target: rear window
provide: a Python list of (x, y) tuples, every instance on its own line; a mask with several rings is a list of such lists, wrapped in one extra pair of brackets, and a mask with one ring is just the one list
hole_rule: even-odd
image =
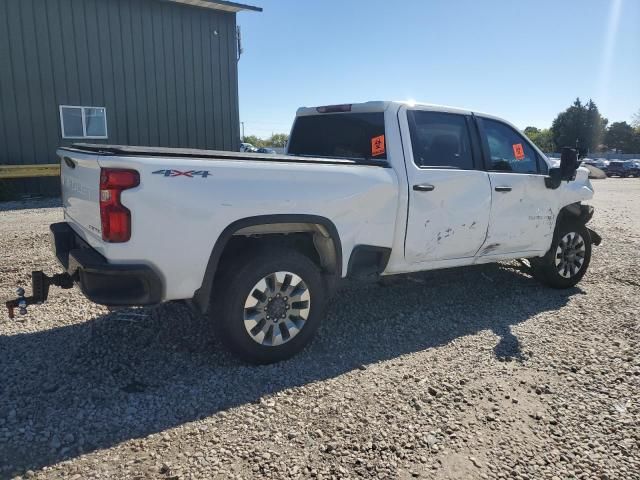
[(355, 159), (387, 159), (385, 139), (384, 120), (384, 112), (376, 112), (374, 113), (344, 113), (326, 114), (298, 117), (295, 122), (289, 142), (288, 149), (288, 154), (322, 157), (333, 157)]

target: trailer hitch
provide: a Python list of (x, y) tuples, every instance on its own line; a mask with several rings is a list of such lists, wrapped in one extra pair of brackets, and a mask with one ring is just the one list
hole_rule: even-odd
[(49, 292), (49, 287), (52, 285), (65, 289), (73, 288), (73, 278), (67, 273), (56, 274), (50, 277), (45, 274), (41, 271), (32, 271), (32, 296), (25, 297), (25, 289), (21, 287), (16, 289), (17, 298), (6, 302), (6, 306), (8, 310), (8, 315), (11, 320), (16, 316), (14, 311), (17, 307), (21, 316), (27, 314), (27, 305), (40, 304), (47, 300)]

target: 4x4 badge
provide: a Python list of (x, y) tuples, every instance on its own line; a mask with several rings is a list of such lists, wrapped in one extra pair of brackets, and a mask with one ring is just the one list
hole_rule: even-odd
[(190, 171), (181, 171), (173, 169), (162, 170), (158, 170), (151, 173), (156, 174), (160, 174), (166, 177), (174, 177), (183, 176), (191, 178), (198, 176), (205, 178), (209, 175), (209, 170), (197, 171), (192, 170)]

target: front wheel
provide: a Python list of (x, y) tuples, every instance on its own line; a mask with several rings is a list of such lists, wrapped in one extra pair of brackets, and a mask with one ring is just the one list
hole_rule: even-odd
[(284, 249), (266, 249), (238, 260), (228, 267), (214, 285), (211, 319), (214, 323), (214, 328), (224, 345), (245, 361), (257, 364), (272, 363), (290, 358), (301, 350), (310, 342), (321, 322), (325, 310), (327, 290), (320, 270), (308, 257), (298, 252)]
[(534, 277), (543, 283), (554, 288), (563, 289), (573, 287), (580, 281), (587, 271), (590, 262), (592, 246), (591, 238), (587, 226), (574, 222), (566, 222), (558, 227), (550, 249), (544, 257), (531, 259)]

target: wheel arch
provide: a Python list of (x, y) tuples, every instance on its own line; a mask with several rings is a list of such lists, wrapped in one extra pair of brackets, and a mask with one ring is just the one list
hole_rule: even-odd
[[(556, 232), (559, 225), (568, 220), (577, 221), (586, 226), (593, 216), (594, 212), (594, 207), (589, 205), (584, 205), (578, 202), (564, 206), (559, 212), (556, 223)], [(599, 246), (602, 241), (602, 237), (592, 229), (587, 227), (591, 241), (594, 245)]]
[(208, 260), (201, 286), (195, 293), (193, 300), (197, 308), (204, 313), (208, 310), (210, 303), (210, 293), (225, 250), (234, 236), (244, 236), (261, 235), (270, 236), (302, 232), (313, 233), (313, 243), (322, 264), (330, 276), (339, 279), (342, 275), (342, 245), (338, 231), (334, 223), (326, 217), (308, 214), (275, 214), (248, 217), (237, 220), (226, 227), (219, 236), (214, 245)]
[(561, 208), (557, 216), (556, 227), (568, 219), (573, 220), (577, 220), (586, 225), (592, 217), (594, 213), (594, 207), (590, 205), (584, 205), (579, 202), (575, 202), (567, 205)]

